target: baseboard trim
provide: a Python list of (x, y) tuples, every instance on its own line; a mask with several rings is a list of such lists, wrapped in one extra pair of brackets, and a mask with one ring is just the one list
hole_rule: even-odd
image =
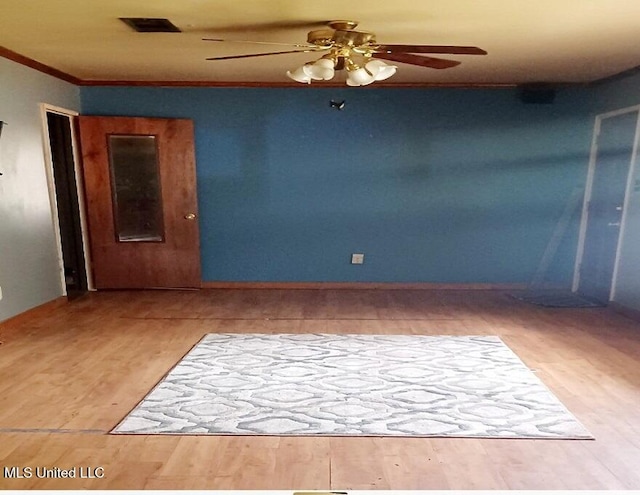
[(613, 301), (608, 303), (608, 307), (612, 309), (616, 312), (626, 317), (636, 321), (640, 321), (640, 310), (633, 309), (620, 304)]
[(320, 290), (327, 289), (334, 290), (338, 289), (359, 290), (521, 290), (527, 287), (527, 283), (517, 284), (499, 284), (477, 283), (464, 284), (446, 283), (414, 283), (362, 282), (242, 282), (220, 281), (203, 281), (201, 285), (202, 289), (307, 289)]
[(2, 329), (14, 328), (29, 323), (29, 321), (37, 319), (59, 307), (68, 303), (67, 297), (62, 296), (43, 304), (37, 306), (1, 322)]

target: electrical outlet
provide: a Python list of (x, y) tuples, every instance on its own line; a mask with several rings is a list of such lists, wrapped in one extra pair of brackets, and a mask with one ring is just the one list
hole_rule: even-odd
[(363, 264), (364, 260), (364, 254), (358, 253), (353, 253), (351, 259), (351, 264)]

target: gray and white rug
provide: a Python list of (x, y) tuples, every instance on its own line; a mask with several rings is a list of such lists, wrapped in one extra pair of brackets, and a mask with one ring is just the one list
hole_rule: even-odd
[(120, 434), (152, 434), (392, 436), (436, 436), (521, 438), (589, 439), (593, 437), (504, 343), (495, 336), (342, 335), (315, 334), (207, 334), (112, 432)]

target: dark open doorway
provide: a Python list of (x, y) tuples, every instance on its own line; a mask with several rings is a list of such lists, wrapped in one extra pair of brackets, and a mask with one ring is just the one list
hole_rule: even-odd
[(81, 216), (73, 148), (73, 127), (71, 117), (53, 112), (47, 111), (47, 123), (52, 162), (54, 183), (64, 271), (64, 281), (68, 298), (73, 299), (83, 295), (88, 289), (88, 284), (83, 243)]

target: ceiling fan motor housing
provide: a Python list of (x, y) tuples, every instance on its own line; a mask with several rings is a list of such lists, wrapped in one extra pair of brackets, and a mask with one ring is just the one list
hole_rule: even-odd
[(358, 47), (366, 44), (375, 43), (375, 36), (372, 32), (356, 31), (357, 22), (353, 21), (333, 21), (329, 23), (330, 29), (326, 29), (314, 30), (308, 33), (307, 41), (316, 45), (321, 46), (354, 47)]
[(334, 31), (333, 40), (335, 44), (342, 45), (357, 47), (370, 43), (374, 43), (375, 41), (373, 33), (357, 31), (338, 30)]

